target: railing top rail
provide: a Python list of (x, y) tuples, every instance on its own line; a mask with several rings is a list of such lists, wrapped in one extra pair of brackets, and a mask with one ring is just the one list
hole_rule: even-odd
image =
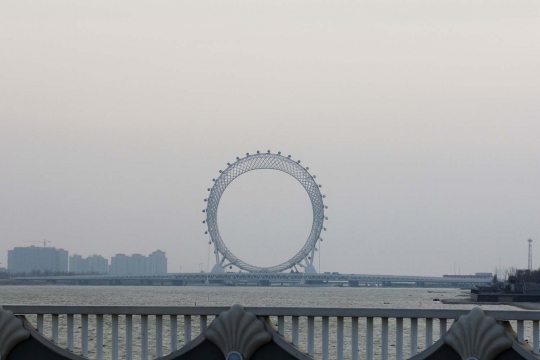
[[(408, 309), (386, 308), (338, 308), (316, 307), (246, 307), (245, 309), (259, 316), (304, 316), (353, 317), (396, 318), (430, 318), (455, 319), (470, 312), (466, 309)], [(45, 305), (3, 305), (4, 309), (12, 311), (17, 314), (80, 314), (131, 315), (218, 315), (223, 311), (230, 309), (230, 307), (218, 306), (83, 306)], [(540, 320), (540, 311), (530, 310), (485, 310), (486, 314), (500, 320)]]

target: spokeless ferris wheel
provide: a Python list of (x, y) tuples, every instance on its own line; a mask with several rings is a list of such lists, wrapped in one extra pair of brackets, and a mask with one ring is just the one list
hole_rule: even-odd
[[(220, 175), (217, 179), (213, 179), (214, 183), (213, 187), (207, 189), (210, 193), (208, 198), (203, 200), (208, 204), (203, 211), (206, 215), (206, 219), (202, 222), (208, 225), (205, 233), (210, 235), (209, 245), (213, 243), (216, 262), (211, 273), (222, 273), (226, 267), (234, 266), (250, 272), (280, 272), (291, 268), (297, 265), (304, 268), (306, 273), (317, 273), (313, 264), (317, 241), (324, 240), (320, 237), (321, 231), (325, 230), (324, 221), (328, 219), (324, 213), (327, 206), (323, 204), (325, 196), (320, 193), (321, 185), (315, 182), (316, 176), (309, 174), (309, 168), (300, 165), (300, 160), (294, 161), (290, 155), (282, 157), (281, 152), (274, 154), (269, 150), (265, 153), (248, 154), (242, 158), (237, 157), (235, 163), (227, 163), (227, 169), (219, 171)], [(294, 177), (305, 189), (310, 199), (313, 212), (313, 221), (310, 233), (304, 245), (292, 258), (280, 264), (269, 267), (260, 267), (246, 263), (237, 257), (228, 249), (219, 232), (217, 218), (220, 199), (229, 184), (241, 175), (248, 172), (262, 169), (268, 169), (282, 171)]]

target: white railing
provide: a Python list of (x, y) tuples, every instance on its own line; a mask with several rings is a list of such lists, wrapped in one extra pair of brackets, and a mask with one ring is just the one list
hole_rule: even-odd
[[(261, 317), (268, 317), (276, 327), (277, 331), (308, 354), (320, 359), (349, 359), (353, 360), (394, 359), (406, 359), (430, 346), (444, 334), (458, 316), (467, 314), (470, 310), (437, 309), (318, 308), (272, 307), (248, 307), (245, 309)], [(158, 358), (182, 347), (203, 331), (220, 312), (228, 310), (228, 307), (83, 306), (55, 306), (9, 305), (3, 307), (27, 318), (43, 334), (59, 345), (85, 357), (99, 359), (139, 359), (144, 360)], [(540, 311), (487, 310), (486, 314), (502, 321), (509, 321), (516, 331), (520, 342), (529, 341), (535, 354), (539, 354), (539, 333)]]

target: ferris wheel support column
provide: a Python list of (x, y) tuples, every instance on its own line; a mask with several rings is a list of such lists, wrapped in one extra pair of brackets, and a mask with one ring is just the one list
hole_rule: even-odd
[(220, 274), (225, 273), (223, 264), (226, 258), (224, 256), (220, 261), (219, 258), (219, 252), (216, 251), (216, 263), (213, 267), (211, 271), (212, 274)]
[(212, 274), (220, 274), (224, 272), (223, 266), (222, 266), (224, 258), (221, 262), (219, 256), (220, 254), (217, 247), (215, 241), (214, 244), (214, 251), (216, 262), (211, 271)]
[(309, 257), (309, 261), (305, 261), (307, 262), (307, 266), (305, 268), (305, 273), (316, 274), (317, 272), (313, 264), (314, 258), (315, 246), (314, 246), (311, 251), (311, 253)]
[(311, 263), (306, 267), (305, 268), (305, 273), (312, 274), (317, 274), (317, 272), (313, 264)]
[(212, 274), (220, 274), (224, 273), (224, 270), (222, 265), (218, 263), (216, 263), (213, 267), (211, 271)]

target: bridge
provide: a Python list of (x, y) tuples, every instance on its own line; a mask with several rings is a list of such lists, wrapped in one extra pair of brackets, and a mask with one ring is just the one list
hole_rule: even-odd
[(151, 285), (155, 284), (164, 285), (211, 284), (238, 285), (252, 285), (269, 286), (273, 284), (282, 285), (347, 285), (351, 287), (366, 286), (390, 286), (404, 284), (419, 286), (472, 287), (476, 285), (488, 285), (491, 281), (491, 277), (487, 276), (456, 277), (448, 276), (441, 277), (419, 276), (387, 275), (348, 274), (332, 273), (317, 274), (303, 273), (257, 273), (240, 272), (236, 273), (179, 273), (144, 275), (131, 274), (121, 275), (83, 275), (36, 277), (13, 278), (20, 281), (45, 281), (53, 283), (60, 283), (81, 285), (94, 284), (116, 285), (131, 284)]

